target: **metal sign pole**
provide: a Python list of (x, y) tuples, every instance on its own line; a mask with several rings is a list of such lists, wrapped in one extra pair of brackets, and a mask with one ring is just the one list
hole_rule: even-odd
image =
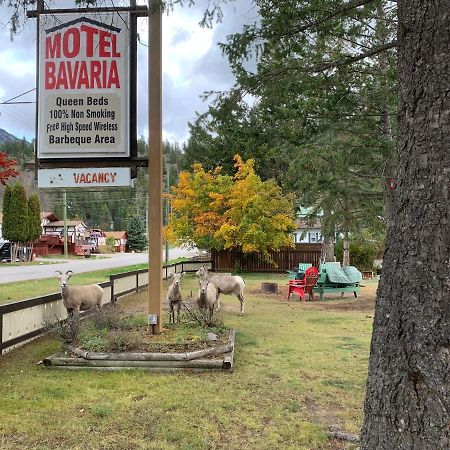
[(64, 258), (68, 259), (68, 237), (67, 216), (67, 193), (66, 189), (64, 189), (63, 194), (63, 229), (64, 249)]
[[(149, 100), (149, 152), (148, 156), (149, 162), (148, 166), (149, 184), (149, 220), (148, 225), (149, 253), (149, 262), (148, 275), (149, 279), (148, 302), (149, 325), (148, 330), (154, 334), (159, 334), (162, 329), (162, 214), (162, 169), (163, 165), (162, 146), (162, 25), (162, 12), (159, 0), (151, 0), (149, 6), (149, 86), (148, 90)], [(156, 314), (157, 324), (150, 324), (152, 316), (152, 323)]]

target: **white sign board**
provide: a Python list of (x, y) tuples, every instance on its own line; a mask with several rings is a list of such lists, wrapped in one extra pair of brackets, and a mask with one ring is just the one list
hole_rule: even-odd
[(40, 34), (39, 38), (38, 159), (62, 158), (129, 157), (129, 13), (101, 13), (43, 14), (39, 15)]
[(111, 168), (83, 168), (75, 169), (71, 168), (51, 169), (42, 169), (38, 170), (38, 188), (68, 188), (87, 187), (91, 188), (108, 187), (117, 187), (132, 186), (131, 175), (131, 169), (122, 167), (115, 167)]

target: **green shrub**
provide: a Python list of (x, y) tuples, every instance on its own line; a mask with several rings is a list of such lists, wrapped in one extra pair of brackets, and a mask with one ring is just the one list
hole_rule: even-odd
[[(370, 242), (362, 243), (350, 242), (350, 265), (357, 267), (361, 271), (369, 271), (373, 270), (373, 262), (376, 258), (377, 254), (377, 249), (376, 244), (369, 241)], [(343, 261), (343, 241), (341, 240), (336, 243), (335, 247), (335, 251), (336, 257), (338, 261)]]
[(106, 247), (109, 253), (114, 253), (115, 251), (115, 238), (111, 236), (106, 238)]

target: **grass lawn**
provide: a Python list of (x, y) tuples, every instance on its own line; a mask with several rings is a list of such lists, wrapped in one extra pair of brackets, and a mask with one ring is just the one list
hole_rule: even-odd
[[(14, 282), (2, 284), (0, 290), (0, 304), (12, 302), (40, 296), (60, 291), (59, 281), (56, 276), (49, 278)], [(146, 268), (148, 264), (139, 264), (116, 268), (110, 268), (102, 270), (75, 274), (71, 277), (71, 285), (81, 284), (82, 285), (109, 281), (109, 275)]]
[[(1, 284), (0, 293), (0, 304), (23, 300), (57, 292), (60, 290), (59, 286), (59, 282), (56, 276), (54, 277), (43, 279), (30, 280), (15, 282)], [(130, 271), (143, 269), (148, 267), (148, 264), (141, 264), (131, 265), (118, 268), (111, 268), (103, 270), (88, 272), (74, 274), (71, 278), (71, 285), (80, 284), (82, 285), (109, 281), (109, 275)], [(175, 264), (186, 260), (186, 258), (181, 257), (169, 261), (169, 264)], [(14, 265), (23, 265), (25, 269), (27, 265), (37, 263), (17, 263)], [(54, 264), (50, 261), (43, 264)], [(6, 265), (11, 267), (11, 264)]]
[[(221, 300), (225, 324), (237, 330), (234, 372), (189, 372), (159, 373), (138, 371), (114, 372), (49, 370), (37, 363), (60, 348), (59, 343), (49, 337), (43, 337), (0, 358), (0, 447), (4, 450), (29, 449), (185, 449), (259, 449), (355, 449), (356, 445), (328, 440), (327, 429), (332, 424), (345, 431), (357, 433), (362, 424), (363, 404), (376, 283), (366, 281), (359, 298), (331, 299), (314, 303), (286, 302), (287, 277), (276, 275), (244, 275), (246, 282), (246, 314), (239, 317), (239, 301), (234, 297), (222, 295)], [(121, 305), (130, 313), (146, 312), (147, 293), (143, 292), (120, 300)], [(279, 282), (280, 294), (260, 294), (261, 281)], [(190, 275), (183, 280), (182, 290), (185, 297), (196, 291), (196, 280)]]

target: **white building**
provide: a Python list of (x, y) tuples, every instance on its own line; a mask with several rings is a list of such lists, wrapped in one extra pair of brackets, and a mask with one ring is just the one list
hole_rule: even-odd
[(293, 232), (293, 238), (295, 243), (322, 243), (321, 226), (321, 222), (320, 217), (312, 220), (307, 217), (311, 214), (312, 208), (303, 208), (301, 207), (296, 220), (297, 229)]

